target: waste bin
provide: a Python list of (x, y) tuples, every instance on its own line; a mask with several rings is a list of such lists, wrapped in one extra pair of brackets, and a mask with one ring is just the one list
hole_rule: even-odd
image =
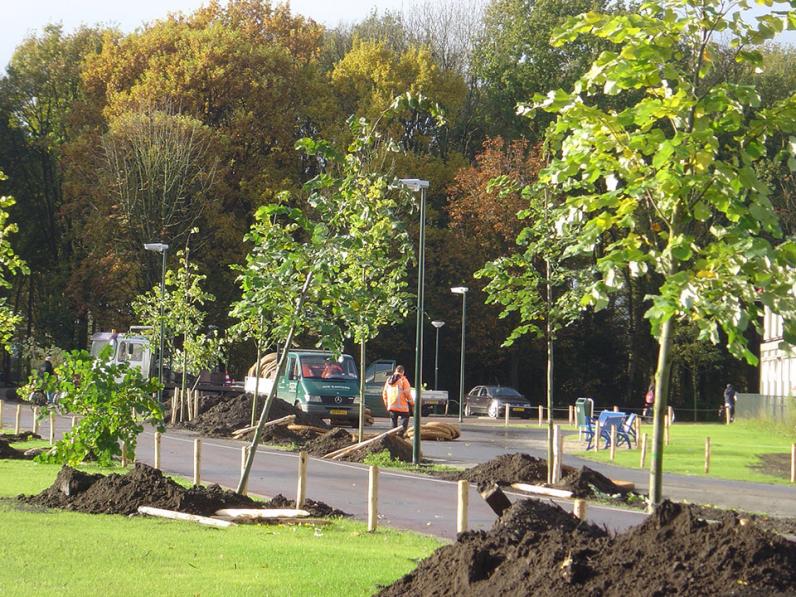
[(585, 397), (581, 397), (576, 400), (575, 406), (576, 422), (579, 434), (579, 439), (582, 432), (588, 429), (588, 419), (593, 416), (594, 406), (593, 399)]

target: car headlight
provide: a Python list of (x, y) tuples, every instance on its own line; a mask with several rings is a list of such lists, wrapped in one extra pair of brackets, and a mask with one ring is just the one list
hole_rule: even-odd
[(322, 400), (321, 396), (319, 395), (308, 395), (308, 402), (321, 402)]

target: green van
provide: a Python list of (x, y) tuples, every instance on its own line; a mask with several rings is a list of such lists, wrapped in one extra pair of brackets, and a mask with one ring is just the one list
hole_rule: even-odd
[[(344, 354), (335, 359), (331, 352), (319, 350), (295, 349), (290, 351), (283, 375), (277, 381), (277, 397), (310, 414), (323, 418), (351, 422), (358, 419), (359, 376), (355, 362), (351, 356)], [(261, 379), (259, 393), (268, 392), (273, 382), (269, 379)], [(246, 392), (253, 392), (254, 378), (246, 378)]]

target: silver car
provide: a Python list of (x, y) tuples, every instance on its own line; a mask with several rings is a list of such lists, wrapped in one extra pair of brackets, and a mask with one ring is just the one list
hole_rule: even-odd
[(465, 397), (464, 411), (466, 416), (482, 413), (494, 418), (505, 416), (505, 409), (509, 408), (509, 415), (527, 418), (532, 417), (532, 408), (530, 403), (523, 395), (513, 388), (500, 386), (475, 386)]

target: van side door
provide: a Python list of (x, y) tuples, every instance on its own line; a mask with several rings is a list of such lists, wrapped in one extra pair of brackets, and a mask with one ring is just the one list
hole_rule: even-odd
[(278, 381), (278, 394), (280, 398), (292, 405), (297, 401), (296, 397), (299, 380), (299, 373), (298, 358), (296, 354), (289, 355), (285, 371)]

